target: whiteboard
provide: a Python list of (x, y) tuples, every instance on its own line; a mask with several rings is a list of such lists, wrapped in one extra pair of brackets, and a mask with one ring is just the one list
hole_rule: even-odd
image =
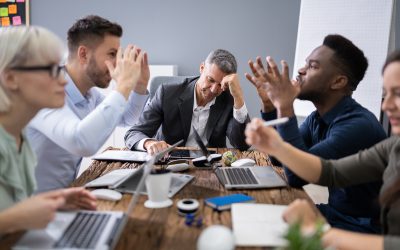
[[(380, 115), (380, 109), (382, 94), (382, 88), (381, 69), (386, 58), (393, 39), (390, 39), (390, 34), (394, 32), (394, 0), (302, 0), (301, 3), (299, 21), (293, 77), (297, 76), (297, 70), (305, 64), (305, 60), (310, 53), (317, 47), (321, 45), (325, 36), (329, 34), (340, 34), (351, 40), (354, 44), (362, 50), (368, 59), (369, 65), (365, 76), (353, 93), (353, 97), (362, 105), (374, 113), (378, 119)], [(296, 115), (303, 116), (307, 116), (316, 109), (311, 102), (296, 100), (294, 106)]]

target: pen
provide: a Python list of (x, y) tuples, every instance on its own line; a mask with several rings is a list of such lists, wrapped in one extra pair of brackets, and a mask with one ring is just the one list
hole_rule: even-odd
[(287, 117), (282, 117), (284, 118), (280, 118), (269, 121), (264, 122), (264, 126), (272, 126), (282, 124), (287, 122), (288, 120), (289, 122), (289, 118)]

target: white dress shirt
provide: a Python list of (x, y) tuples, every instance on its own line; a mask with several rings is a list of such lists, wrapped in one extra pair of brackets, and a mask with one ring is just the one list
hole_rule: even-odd
[(35, 173), (38, 185), (38, 192), (67, 187), (74, 180), (78, 172), (82, 157), (90, 156), (97, 152), (111, 134), (117, 125), (130, 126), (134, 124), (138, 119), (149, 95), (140, 95), (132, 91), (127, 102), (118, 91), (113, 91), (105, 97), (96, 88), (91, 88), (84, 97), (68, 75), (67, 77), (68, 83), (66, 87), (66, 104), (60, 109), (42, 109), (29, 124), (27, 134), (32, 146), (38, 157), (38, 164)]
[[(209, 145), (206, 136), (206, 127), (210, 112), (211, 106), (215, 104), (216, 98), (209, 102), (204, 106), (200, 106), (197, 104), (196, 89), (195, 85), (193, 96), (194, 95), (193, 109), (191, 125), (190, 130), (185, 146), (188, 147), (199, 147), (195, 140), (192, 127), (194, 127), (199, 134), (203, 141), (204, 145)], [(240, 123), (244, 123), (246, 119), (248, 112), (245, 104), (239, 109), (233, 108), (233, 117)], [(144, 150), (144, 142), (150, 138), (146, 138), (139, 141), (136, 148), (138, 150)]]

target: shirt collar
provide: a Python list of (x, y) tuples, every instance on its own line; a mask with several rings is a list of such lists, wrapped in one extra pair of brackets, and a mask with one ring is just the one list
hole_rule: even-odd
[(328, 124), (332, 123), (334, 119), (338, 117), (345, 109), (346, 111), (346, 106), (347, 106), (353, 102), (354, 102), (353, 98), (350, 96), (344, 96), (333, 108), (321, 117), (319, 118), (321, 119), (327, 124)]
[(77, 104), (82, 102), (86, 100), (85, 98), (79, 90), (67, 72), (66, 76), (67, 84), (65, 88), (66, 93), (73, 104)]
[[(194, 96), (193, 111), (197, 108), (199, 107), (197, 103), (196, 90), (197, 82), (196, 82), (193, 93)], [(203, 107), (201, 108), (206, 109), (210, 109), (211, 106), (215, 104), (216, 98), (215, 96), (214, 98)]]

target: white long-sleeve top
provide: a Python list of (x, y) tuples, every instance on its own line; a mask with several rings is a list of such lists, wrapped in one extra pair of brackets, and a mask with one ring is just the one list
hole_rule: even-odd
[(36, 178), (38, 186), (38, 192), (67, 187), (75, 178), (78, 172), (82, 157), (90, 156), (97, 152), (118, 125), (123, 126), (132, 126), (138, 119), (147, 100), (148, 95), (140, 95), (132, 91), (127, 102), (118, 91), (113, 91), (105, 97), (96, 88), (91, 88), (85, 96), (82, 95), (69, 76), (66, 88), (66, 103), (61, 109), (42, 109), (29, 124), (27, 132), (28, 138), (38, 158), (38, 164), (35, 171)]

